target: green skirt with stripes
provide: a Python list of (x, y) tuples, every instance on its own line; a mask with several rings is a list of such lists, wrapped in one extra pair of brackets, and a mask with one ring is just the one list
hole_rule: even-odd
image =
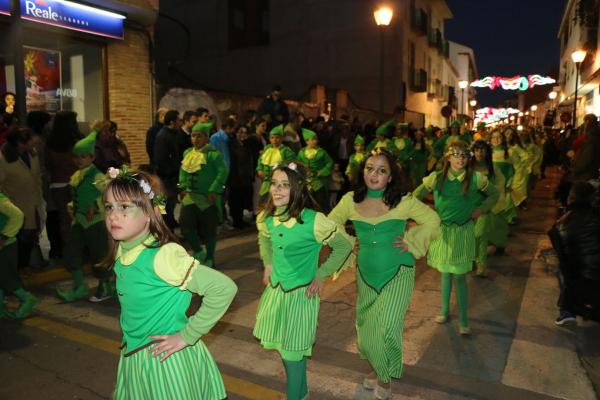
[(472, 220), (463, 225), (449, 224), (441, 224), (441, 233), (437, 238), (433, 240), (428, 251), (427, 261), (430, 266), (443, 273), (464, 274), (470, 272), (472, 268), (472, 264), (475, 259), (476, 251), (476, 243), (474, 225)]
[(280, 286), (274, 287), (268, 284), (262, 295), (258, 307), (255, 325), (253, 335), (260, 340), (262, 346), (266, 349), (277, 350), (283, 359), (290, 361), (299, 361), (312, 355), (312, 348), (315, 342), (320, 302), (319, 296), (308, 298), (306, 294), (306, 287), (300, 287), (285, 293)]
[(476, 246), (476, 252), (475, 261), (478, 263), (485, 263), (487, 259), (487, 251), (489, 230), (489, 226), (492, 218), (491, 213), (485, 213), (480, 216), (475, 222), (474, 230), (475, 234)]
[(228, 397), (218, 368), (204, 343), (200, 339), (196, 344), (185, 348), (173, 354), (162, 363), (159, 358), (153, 358), (146, 348), (124, 358), (124, 352), (121, 353), (118, 367), (116, 387), (112, 398), (118, 400), (165, 399), (181, 399), (216, 400)]
[(363, 280), (360, 274), (356, 273), (357, 291), (356, 320), (357, 344), (360, 355), (368, 360), (380, 380), (387, 383), (392, 378), (400, 379), (403, 371), (403, 334), (404, 318), (412, 296), (415, 278), (415, 268), (402, 266), (395, 277), (385, 286), (379, 294), (367, 284)]

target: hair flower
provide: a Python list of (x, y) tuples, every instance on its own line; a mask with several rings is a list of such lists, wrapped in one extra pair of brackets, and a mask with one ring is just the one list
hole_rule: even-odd
[(112, 167), (110, 167), (107, 172), (109, 176), (111, 179), (115, 179), (121, 172), (119, 169)]
[(150, 185), (146, 180), (142, 179), (140, 179), (139, 182), (139, 184), (145, 194), (152, 200), (154, 197), (154, 193)]
[(296, 172), (298, 167), (296, 163), (292, 162), (290, 163), (289, 163), (287, 167), (292, 170)]

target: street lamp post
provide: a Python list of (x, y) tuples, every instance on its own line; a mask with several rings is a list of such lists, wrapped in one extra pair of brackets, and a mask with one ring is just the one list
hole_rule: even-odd
[(379, 88), (379, 110), (381, 115), (383, 115), (384, 109), (384, 35), (385, 29), (390, 23), (393, 16), (393, 11), (387, 7), (383, 6), (374, 11), (374, 15), (375, 21), (380, 31), (380, 55)]
[(575, 128), (577, 121), (577, 105), (578, 93), (579, 77), (581, 64), (585, 58), (586, 54), (585, 50), (576, 50), (571, 55), (572, 59), (576, 66), (575, 94), (573, 108), (572, 124)]
[(462, 91), (461, 96), (461, 104), (462, 114), (465, 114), (465, 109), (464, 111), (465, 106), (464, 101), (464, 94), (465, 90), (468, 86), (469, 85), (468, 81), (464, 80), (462, 80), (458, 82), (459, 87)]

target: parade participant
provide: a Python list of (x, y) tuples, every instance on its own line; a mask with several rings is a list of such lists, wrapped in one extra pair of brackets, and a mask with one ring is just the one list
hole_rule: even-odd
[(476, 127), (477, 131), (474, 133), (473, 138), (474, 141), (478, 141), (482, 140), (483, 141), (487, 141), (486, 124), (483, 122), (479, 122)]
[[(112, 238), (105, 266), (114, 266), (121, 309), (120, 321), (123, 334), (123, 344), (120, 356), (115, 390), (113, 395), (115, 399), (224, 399), (227, 395), (217, 366), (205, 345), (200, 338), (209, 332), (226, 311), (237, 290), (232, 280), (219, 272), (202, 265), (187, 253), (163, 221), (161, 214), (165, 203), (156, 178), (143, 172), (129, 172), (112, 169), (107, 172), (111, 178), (103, 196), (106, 213), (106, 226)], [(189, 319), (186, 315), (193, 293), (203, 296), (201, 307)]]
[[(522, 144), (519, 136), (513, 128), (508, 128), (504, 131), (509, 151), (509, 157), (511, 158), (515, 171), (513, 178), (511, 187), (512, 191), (510, 193), (515, 207), (520, 206), (527, 198), (527, 179), (529, 174), (530, 164), (529, 157)], [(509, 224), (516, 223), (517, 221), (516, 217), (509, 221)]]
[[(359, 243), (356, 279), (357, 288), (356, 322), (358, 350), (369, 362), (373, 371), (362, 381), (365, 388), (375, 390), (376, 399), (391, 398), (391, 378), (401, 379), (402, 373), (402, 338), (404, 319), (413, 291), (415, 275), (415, 259), (425, 256), (430, 241), (439, 231), (440, 219), (434, 211), (411, 195), (405, 195), (403, 177), (394, 155), (386, 150), (377, 150), (369, 155), (362, 164), (355, 191), (347, 193), (328, 216), (342, 227), (348, 220), (353, 223)], [(407, 220), (414, 220), (418, 225), (407, 231)]]
[(259, 193), (262, 201), (268, 196), (271, 181), (272, 169), (277, 165), (283, 161), (292, 160), (296, 159), (296, 155), (291, 149), (286, 146), (282, 145), (283, 125), (278, 125), (269, 132), (269, 140), (270, 144), (266, 145), (262, 151), (258, 159), (257, 172), (258, 176), (262, 181)]
[[(316, 334), (321, 289), (325, 278), (337, 271), (351, 254), (352, 244), (338, 228), (337, 224), (313, 209), (316, 205), (308, 191), (305, 169), (292, 162), (278, 165), (274, 168), (270, 184), (269, 197), (263, 211), (257, 217), (257, 224), (260, 255), (265, 267), (262, 281), (266, 286), (258, 306), (254, 336), (258, 338), (265, 349), (277, 350), (282, 358), (287, 376), (287, 400), (307, 399), (306, 358), (311, 356)], [(329, 246), (332, 252), (323, 264), (318, 266), (319, 254), (323, 245)]]
[(492, 158), (495, 169), (500, 170), (505, 180), (505, 187), (504, 206), (497, 205), (502, 208), (500, 212), (491, 214), (489, 229), (488, 242), (496, 248), (496, 254), (503, 254), (507, 244), (508, 240), (509, 227), (508, 223), (517, 216), (517, 212), (510, 194), (512, 190), (512, 182), (514, 175), (514, 166), (510, 157), (505, 137), (502, 131), (498, 130), (494, 130), (491, 134)]
[[(536, 183), (541, 177), (541, 166), (543, 159), (543, 151), (536, 141), (535, 132), (525, 132), (521, 135), (521, 139), (524, 148), (528, 155), (528, 172), (529, 172), (527, 180), (527, 198), (528, 198)], [(525, 207), (527, 201), (525, 199)]]
[(427, 172), (432, 171), (435, 167), (437, 160), (435, 156), (434, 151), (435, 142), (437, 141), (437, 137), (436, 133), (440, 132), (440, 129), (431, 125), (425, 129), (425, 142), (426, 148), (428, 152), (427, 163)]
[[(0, 192), (0, 260), (2, 260), (0, 268), (0, 319), (7, 317), (12, 317), (20, 319), (29, 316), (37, 302), (37, 298), (23, 288), (18, 273), (18, 252), (16, 236), (23, 224), (24, 218), (24, 213), (14, 205), (7, 196)], [(15, 312), (9, 312), (6, 307), (4, 300), (4, 296), (11, 293), (19, 299), (20, 305)]]
[(475, 222), (476, 252), (475, 260), (476, 266), (476, 276), (481, 277), (487, 276), (487, 257), (488, 237), (490, 230), (491, 220), (494, 214), (498, 214), (504, 209), (505, 199), (505, 180), (501, 170), (494, 166), (492, 158), (492, 151), (490, 146), (482, 140), (474, 141), (472, 146), (473, 156), (473, 170), (487, 177), (488, 181), (495, 187), (498, 192), (498, 199), (489, 212), (482, 213)]
[(409, 136), (409, 125), (406, 123), (399, 123), (394, 133), (394, 138), (392, 142), (394, 146), (392, 150), (395, 154), (398, 160), (405, 170), (405, 171), (409, 171), (409, 161), (413, 156), (414, 149), (414, 145)]
[(395, 123), (395, 119), (391, 119), (378, 127), (375, 132), (375, 139), (372, 140), (367, 147), (367, 151), (368, 153), (377, 148), (384, 148), (391, 152), (395, 152), (395, 147), (393, 142), (388, 138), (395, 134), (396, 128)]
[(327, 186), (327, 181), (333, 166), (333, 161), (327, 152), (318, 146), (318, 141), (316, 133), (311, 130), (302, 128), (302, 136), (308, 146), (302, 148), (298, 154), (298, 160), (304, 164), (308, 169), (308, 176), (307, 180), (309, 191), (317, 202), (322, 212), (328, 212), (330, 208), (329, 205), (329, 198)]
[(352, 186), (356, 184), (357, 180), (357, 175), (359, 167), (363, 160), (366, 154), (364, 147), (365, 141), (363, 137), (357, 134), (354, 141), (354, 146), (355, 152), (351, 154), (348, 165), (346, 169), (345, 173), (349, 181)]
[(419, 129), (415, 132), (412, 155), (409, 160), (409, 170), (412, 182), (412, 187), (415, 188), (420, 185), (427, 172), (427, 166), (429, 153), (429, 149), (425, 139), (423, 130)]
[[(210, 129), (213, 124), (209, 123), (197, 123), (192, 129), (191, 138), (193, 147), (185, 150), (179, 173), (179, 180), (178, 185), (181, 192), (182, 204), (180, 219), (181, 232), (194, 251), (194, 257), (206, 266), (213, 267), (217, 236), (217, 228), (222, 205), (222, 195), (228, 174), (228, 169), (225, 163), (223, 154), (208, 143)], [(200, 236), (204, 241), (207, 252), (203, 253)]]
[(93, 302), (105, 301), (114, 295), (114, 288), (110, 282), (112, 271), (96, 265), (106, 256), (107, 232), (103, 223), (104, 217), (104, 211), (101, 198), (106, 182), (106, 176), (93, 164), (97, 131), (92, 131), (89, 135), (77, 142), (73, 148), (75, 159), (78, 169), (71, 177), (70, 182), (73, 192), (72, 212), (73, 216), (73, 221), (64, 250), (64, 266), (72, 273), (73, 285), (72, 291), (56, 287), (58, 297), (66, 301), (74, 301), (88, 296), (88, 289), (84, 279), (83, 264), (84, 254), (88, 252), (94, 275), (100, 280), (95, 294), (88, 299)]
[[(442, 221), (441, 235), (432, 242), (428, 254), (427, 264), (441, 272), (441, 290), (442, 300), (441, 309), (434, 321), (445, 324), (449, 318), (449, 307), (453, 280), (456, 284), (456, 294), (459, 311), (459, 331), (461, 335), (470, 335), (468, 316), (468, 294), (466, 274), (471, 271), (476, 252), (474, 222), (480, 215), (489, 211), (499, 198), (495, 188), (484, 175), (473, 171), (469, 162), (470, 154), (468, 144), (462, 141), (450, 143), (443, 161), (442, 170), (431, 173), (414, 192), (415, 197), (421, 199), (433, 191), (434, 197), (434, 206)], [(481, 194), (486, 198), (481, 201)]]
[(449, 133), (443, 134), (435, 143), (434, 148), (434, 152), (439, 164), (445, 156), (446, 151), (449, 146), (453, 143), (457, 141), (463, 141), (468, 144), (472, 142), (472, 136), (467, 132), (461, 133), (462, 122), (459, 120), (454, 120), (450, 125), (449, 129)]

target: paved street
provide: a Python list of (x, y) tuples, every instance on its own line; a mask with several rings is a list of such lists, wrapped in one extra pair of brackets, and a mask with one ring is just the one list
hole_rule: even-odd
[[(490, 276), (486, 279), (469, 278), (472, 338), (459, 337), (456, 317), (448, 325), (439, 326), (433, 320), (439, 304), (439, 273), (419, 263), (415, 291), (405, 323), (405, 378), (393, 384), (394, 399), (597, 399), (592, 382), (599, 382), (600, 349), (597, 343), (600, 328), (595, 324), (579, 320), (579, 326), (567, 329), (554, 327), (558, 287), (552, 271), (555, 261), (543, 251), (551, 246), (545, 233), (553, 221), (556, 211), (551, 196), (557, 175), (539, 183), (530, 201), (530, 210), (521, 213), (522, 223), (514, 229), (506, 256), (490, 258)], [(40, 299), (37, 314), (24, 321), (2, 321), (0, 329), (0, 368), (3, 383), (0, 387), (0, 399), (110, 399), (115, 378), (120, 333), (118, 320), (119, 308), (116, 300), (98, 304), (81, 301), (73, 304), (62, 303), (53, 296), (53, 286), (66, 277), (62, 269), (52, 269), (29, 277), (25, 280)], [(219, 364), (231, 399), (272, 400), (284, 397), (284, 370), (276, 354), (262, 349), (252, 335), (255, 313), (261, 291), (261, 269), (254, 230), (219, 241), (217, 266), (237, 282), (239, 292), (226, 316), (204, 340)], [(317, 343), (309, 367), (309, 384), (312, 399), (369, 399), (371, 394), (359, 385), (369, 366), (357, 356), (354, 323), (355, 285), (353, 271), (348, 271), (335, 282), (327, 282), (323, 295)]]

